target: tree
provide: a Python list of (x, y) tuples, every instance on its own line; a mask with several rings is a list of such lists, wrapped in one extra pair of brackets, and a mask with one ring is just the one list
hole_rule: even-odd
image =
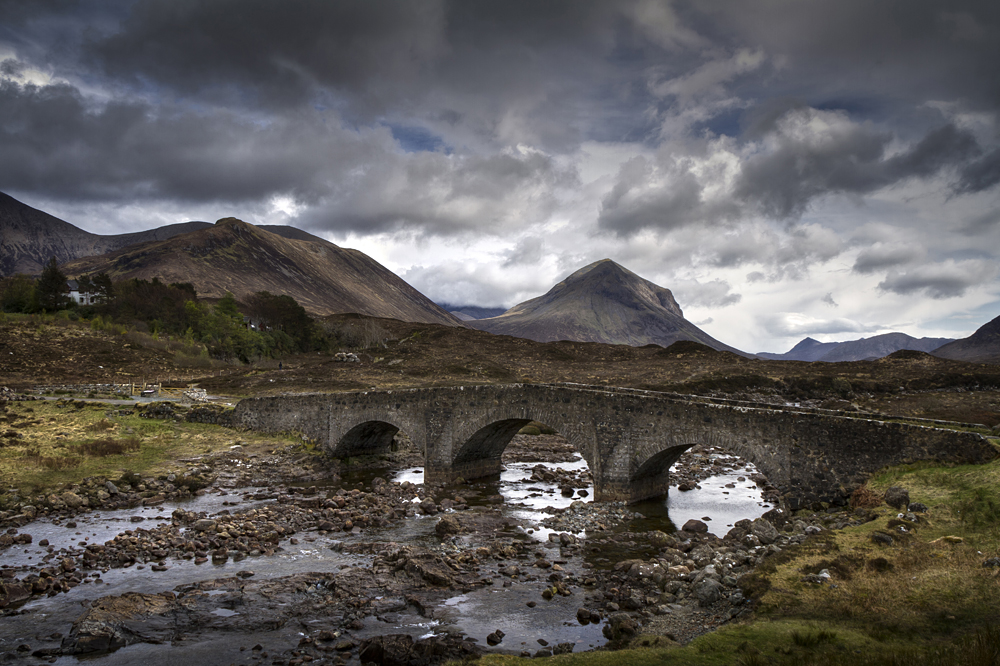
[(33, 279), (23, 274), (17, 274), (7, 278), (0, 279), (0, 310), (6, 312), (25, 313), (31, 311), (34, 298), (35, 283)]
[(98, 274), (93, 278), (92, 283), (95, 290), (101, 297), (101, 300), (106, 302), (114, 297), (114, 287), (111, 278), (106, 272), (103, 272)]
[(66, 306), (68, 302), (67, 292), (67, 277), (59, 268), (56, 258), (53, 256), (43, 270), (36, 287), (36, 294), (40, 308), (49, 311), (54, 311)]

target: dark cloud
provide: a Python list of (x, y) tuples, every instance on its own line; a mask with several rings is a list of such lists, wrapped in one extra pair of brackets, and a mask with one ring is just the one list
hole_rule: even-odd
[(175, 199), (190, 201), (264, 199), (278, 192), (296, 192), (307, 198), (318, 196), (325, 188), (318, 178), (329, 174), (329, 159), (338, 155), (348, 156), (349, 142), (327, 132), (316, 132), (321, 122), (307, 118), (281, 119), (262, 127), (230, 113), (215, 113), (205, 116), (188, 112), (173, 113), (163, 108), (155, 109), (142, 102), (113, 101), (100, 107), (91, 103), (75, 88), (65, 83), (41, 87), (0, 80), (0, 141), (6, 158), (0, 162), (0, 188), (27, 192), (56, 193), (63, 198), (108, 199)]
[(929, 264), (904, 271), (890, 271), (885, 280), (878, 284), (879, 290), (904, 295), (922, 293), (934, 299), (945, 299), (963, 296), (968, 289), (986, 282), (996, 277), (997, 269), (992, 263), (978, 260), (968, 260), (961, 262), (955, 262), (950, 260), (939, 264)]
[(1000, 4), (984, 0), (955, 1), (944, 5), (934, 0), (889, 1), (845, 0), (834, 2), (810, 2), (755, 0), (680, 0), (675, 6), (684, 23), (712, 42), (758, 48), (782, 60), (783, 68), (766, 82), (770, 97), (790, 96), (805, 99), (810, 106), (822, 106), (827, 99), (853, 99), (887, 114), (903, 114), (928, 100), (961, 99), (978, 108), (994, 111), (1000, 106), (1000, 70), (994, 64), (1000, 61)]
[(757, 207), (762, 214), (777, 219), (800, 217), (815, 198), (830, 194), (862, 195), (870, 193), (909, 178), (933, 176), (946, 167), (959, 165), (980, 150), (972, 135), (951, 125), (934, 129), (910, 149), (890, 157), (885, 156), (892, 137), (888, 132), (876, 130), (869, 126), (850, 122), (843, 114), (828, 114), (810, 109), (793, 111), (778, 122), (764, 142), (773, 142), (774, 147), (748, 159), (744, 164), (735, 187), (736, 197)]
[(973, 193), (982, 191), (995, 186), (1000, 182), (1000, 148), (997, 148), (979, 159), (968, 163), (962, 170), (960, 179), (955, 188), (958, 193)]
[(107, 74), (140, 87), (147, 81), (185, 95), (203, 94), (271, 106), (292, 106), (311, 100), (320, 88), (361, 92), (382, 82), (404, 85), (442, 53), (443, 5), (439, 2), (372, 1), (324, 2), (293, 0), (277, 3), (266, 0), (150, 0), (136, 3), (117, 33), (87, 42), (85, 51)]
[(864, 274), (870, 274), (896, 267), (902, 265), (910, 264), (926, 255), (926, 251), (922, 248), (914, 245), (894, 244), (884, 244), (880, 243), (862, 250), (859, 254), (852, 268), (855, 273)]

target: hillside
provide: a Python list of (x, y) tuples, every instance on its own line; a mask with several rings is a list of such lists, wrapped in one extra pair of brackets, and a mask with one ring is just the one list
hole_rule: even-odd
[(288, 238), (233, 218), (226, 218), (208, 227), (164, 240), (134, 245), (105, 255), (80, 259), (66, 264), (63, 269), (69, 276), (106, 272), (114, 278), (159, 278), (165, 282), (191, 282), (200, 296), (217, 299), (229, 291), (238, 298), (260, 291), (292, 296), (313, 315), (351, 312), (406, 321), (460, 325), (458, 320), (440, 308), (400, 278), (360, 251), (343, 248), (298, 230)]
[(810, 338), (805, 338), (784, 354), (766, 353), (759, 353), (758, 356), (770, 360), (840, 362), (882, 358), (899, 350), (930, 352), (952, 340), (948, 338), (922, 338), (918, 339), (903, 333), (894, 332), (851, 341), (822, 343)]
[(714, 349), (744, 354), (716, 340), (685, 319), (681, 310), (670, 291), (638, 276), (608, 258), (589, 265), (575, 272), (543, 295), (517, 305), (500, 316), (466, 322), (468, 326), (493, 333), (516, 336), (542, 342), (565, 340), (641, 346), (653, 343), (665, 347), (681, 340), (697, 341)]
[(61, 265), (73, 259), (101, 254), (138, 243), (168, 239), (174, 236), (212, 226), (204, 222), (188, 222), (170, 225), (146, 231), (114, 235), (101, 235), (89, 233), (67, 222), (22, 203), (4, 193), (0, 193), (0, 277), (19, 273), (38, 274), (53, 255)]
[(933, 350), (934, 355), (942, 358), (984, 363), (1000, 363), (1000, 316), (981, 326), (977, 331), (967, 338), (957, 340)]

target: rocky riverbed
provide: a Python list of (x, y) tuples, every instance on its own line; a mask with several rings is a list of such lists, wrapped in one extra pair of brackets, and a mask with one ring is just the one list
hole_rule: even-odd
[[(740, 581), (765, 559), (817, 533), (867, 519), (867, 515), (841, 512), (792, 521), (765, 501), (768, 483), (743, 461), (712, 449), (689, 452), (673, 470), (685, 498), (717, 492), (698, 506), (710, 507), (730, 492), (746, 492), (753, 515), (724, 525), (707, 515), (686, 519), (678, 526), (648, 507), (593, 503), (590, 473), (572, 450), (556, 439), (519, 436), (509, 449), (530, 460), (510, 464), (500, 480), (454, 487), (425, 486), (418, 468), (397, 476), (386, 470), (352, 473), (294, 447), (265, 456), (233, 451), (187, 461), (188, 473), (164, 479), (92, 480), (43, 497), (25, 498), (0, 515), (6, 533), (0, 537), (0, 651), (13, 663), (67, 663), (96, 658), (99, 663), (174, 663), (186, 659), (211, 663), (423, 664), (495, 650), (538, 656), (624, 644), (640, 631), (653, 631), (682, 643), (740, 615), (750, 608)], [(413, 463), (404, 448), (395, 464)], [(534, 440), (540, 445), (534, 459), (526, 454)]]

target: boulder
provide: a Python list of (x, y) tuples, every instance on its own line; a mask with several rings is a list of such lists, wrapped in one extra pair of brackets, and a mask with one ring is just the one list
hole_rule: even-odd
[(761, 517), (752, 522), (751, 527), (751, 532), (762, 544), (767, 545), (774, 543), (778, 539), (779, 534), (776, 528), (769, 522)]
[(364, 641), (359, 648), (359, 657), (362, 663), (373, 662), (382, 666), (409, 666), (414, 642), (412, 637), (407, 634), (390, 634), (373, 637)]
[(460, 523), (455, 517), (448, 515), (444, 515), (438, 522), (435, 527), (435, 533), (440, 537), (446, 537), (446, 536), (460, 533), (462, 530)]
[(621, 612), (616, 612), (609, 616), (607, 622), (602, 629), (603, 635), (610, 641), (619, 641), (630, 638), (636, 634), (638, 630), (638, 624), (627, 613)]
[(682, 528), (683, 531), (695, 533), (708, 533), (708, 528), (707, 524), (699, 520), (691, 519), (686, 522)]
[(71, 491), (65, 491), (60, 497), (61, 501), (68, 507), (75, 509), (83, 506), (86, 502), (85, 500), (75, 493)]
[(908, 491), (904, 488), (895, 486), (886, 490), (884, 497), (884, 501), (890, 506), (897, 509), (902, 509), (908, 506), (910, 502)]
[(717, 601), (721, 598), (724, 587), (721, 583), (710, 577), (706, 577), (694, 587), (694, 593), (699, 603), (703, 607), (708, 606)]

